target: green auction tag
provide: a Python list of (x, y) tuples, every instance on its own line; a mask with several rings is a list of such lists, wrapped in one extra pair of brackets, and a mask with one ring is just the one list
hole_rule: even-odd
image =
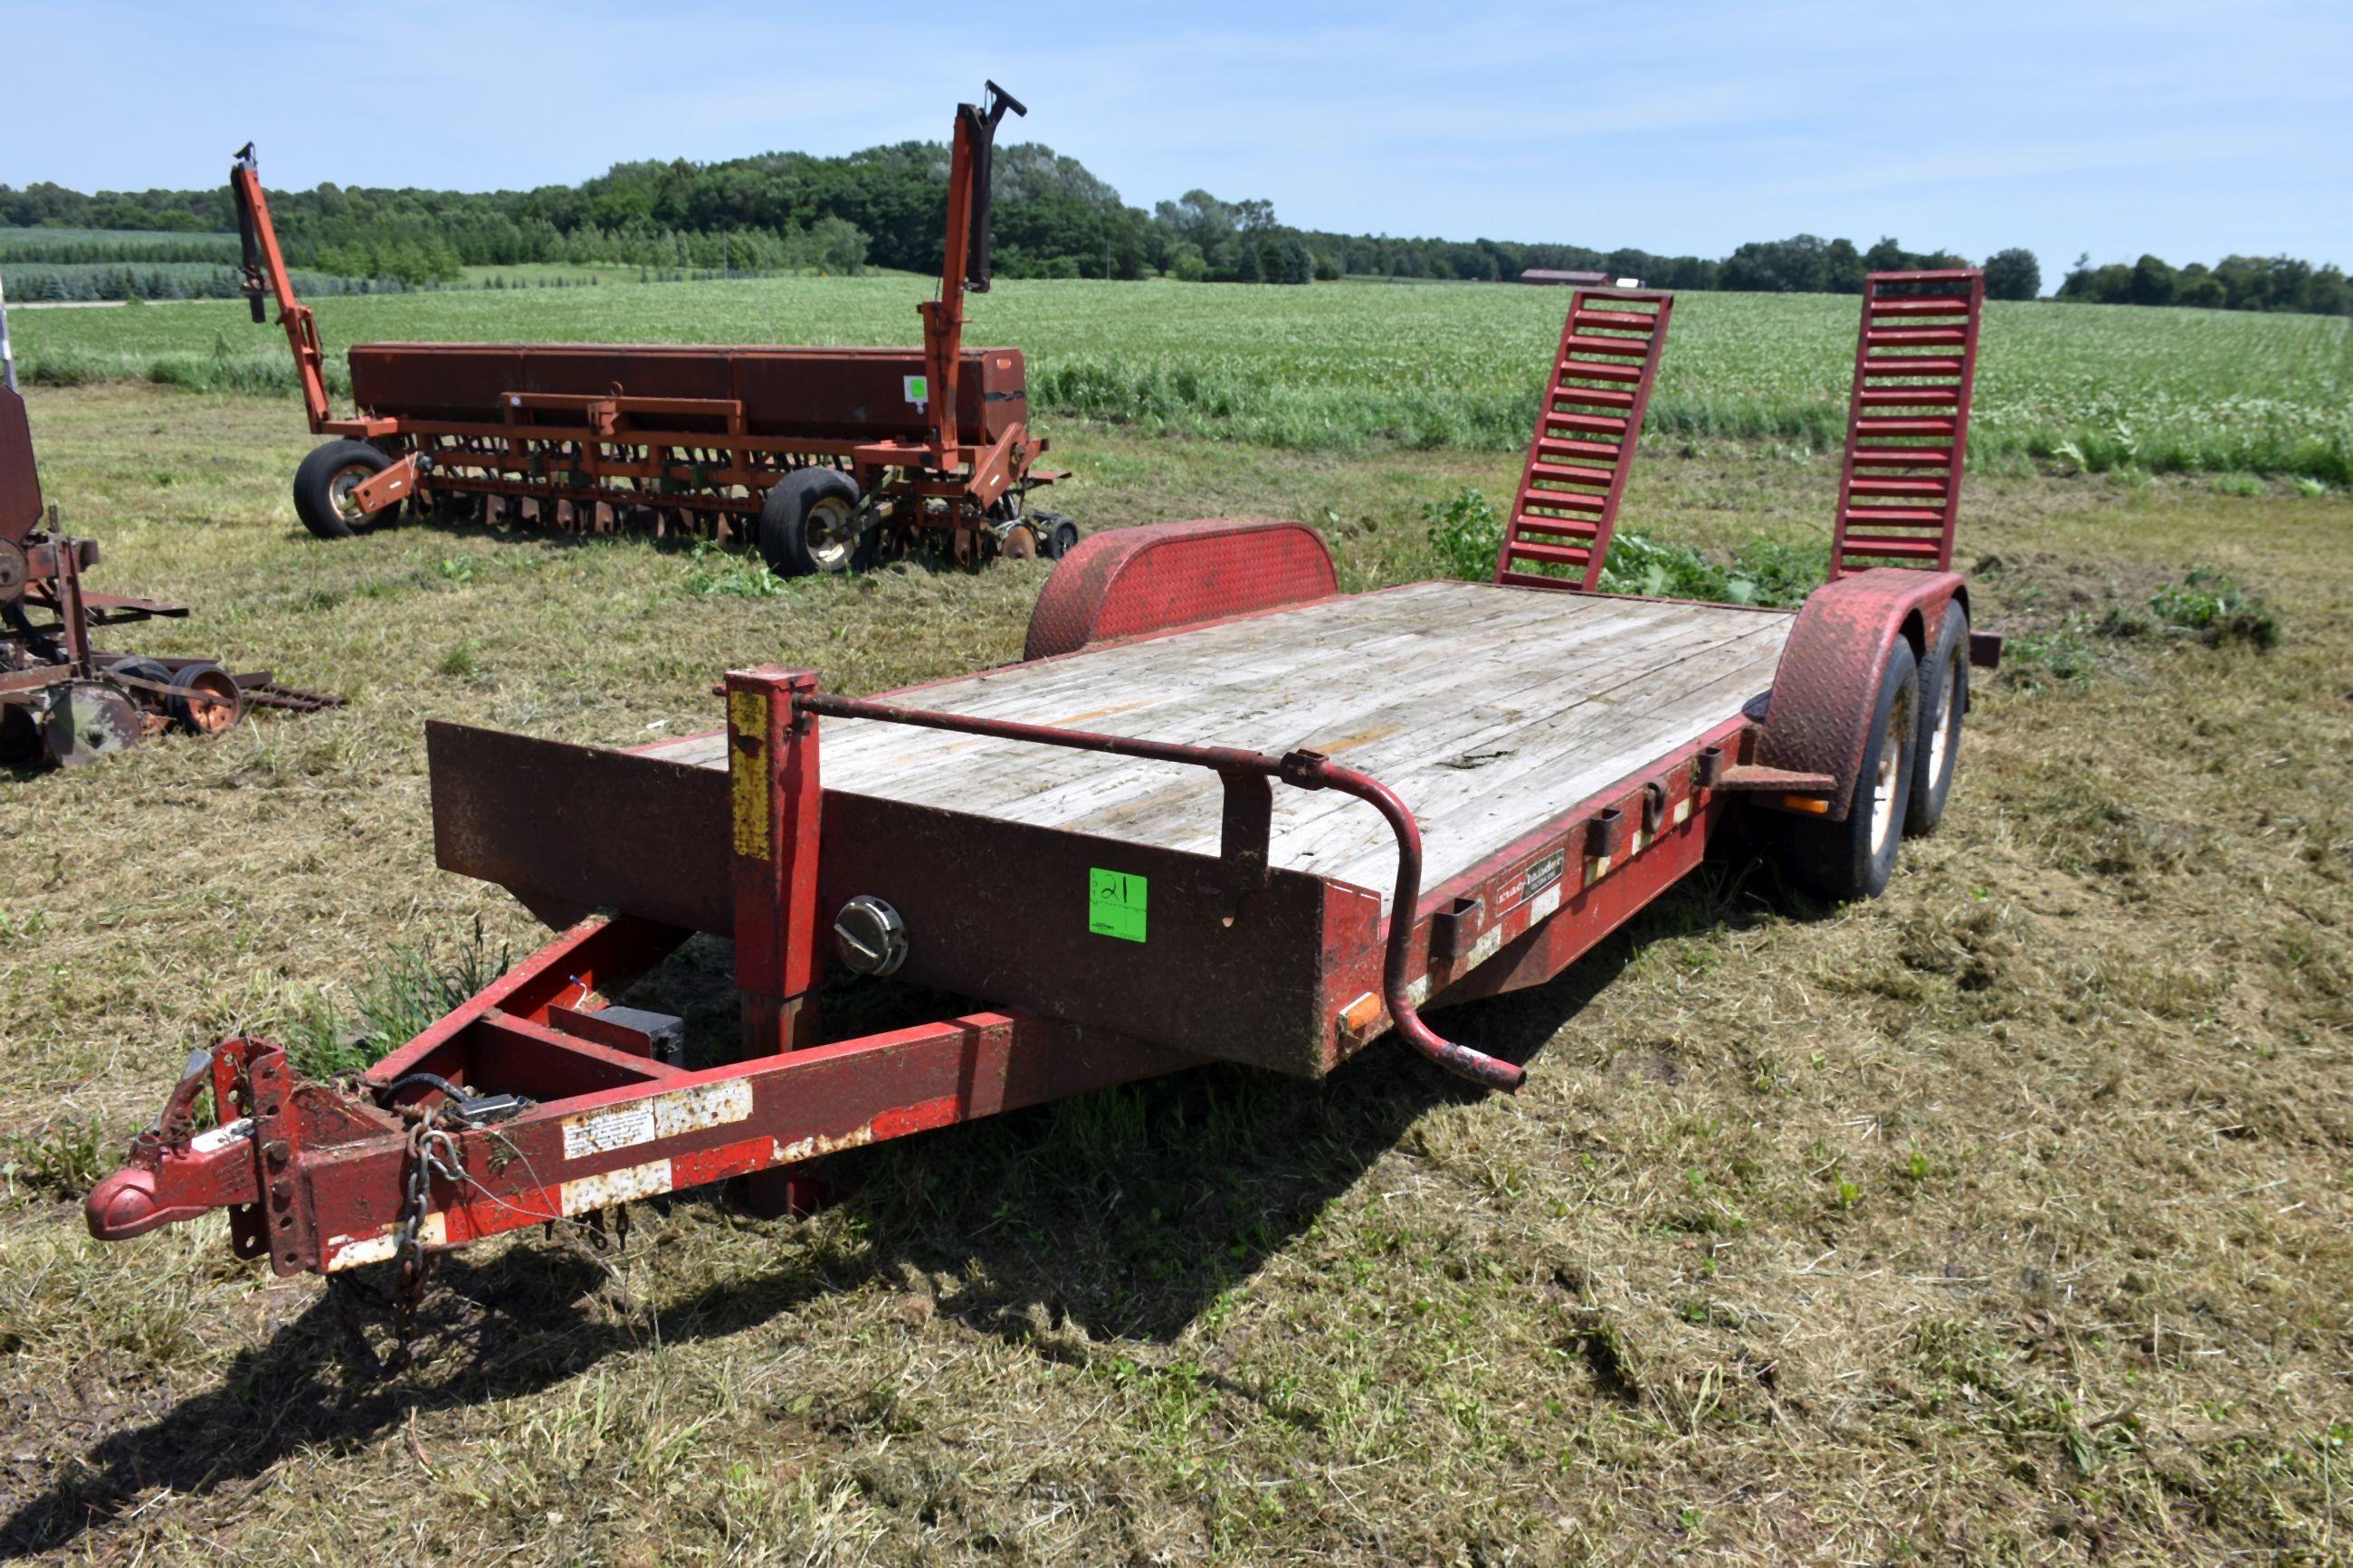
[(922, 375), (907, 375), (902, 378), (906, 402), (919, 405), (925, 404), (928, 400), (927, 376)]
[(1144, 877), (1101, 868), (1091, 868), (1089, 893), (1089, 930), (1094, 933), (1141, 943), (1146, 941), (1147, 879)]

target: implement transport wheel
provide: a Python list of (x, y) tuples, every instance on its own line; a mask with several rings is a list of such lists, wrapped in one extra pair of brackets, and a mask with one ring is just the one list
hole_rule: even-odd
[(389, 506), (375, 513), (363, 513), (351, 500), (351, 491), (370, 477), (392, 466), (391, 459), (374, 447), (354, 440), (337, 440), (315, 448), (299, 466), (292, 489), (298, 516), (309, 531), (322, 540), (347, 539), (358, 529), (391, 513)]
[(1919, 731), (1905, 826), (1905, 833), (1922, 837), (1933, 831), (1941, 820), (1957, 771), (1963, 723), (1969, 701), (1969, 632), (1967, 610), (1957, 599), (1948, 605), (1934, 644), (1920, 668)]
[(1065, 515), (1052, 512), (1036, 513), (1036, 524), (1041, 530), (1045, 543), (1045, 554), (1051, 560), (1059, 561), (1076, 546), (1081, 536), (1076, 522)]
[(243, 693), (228, 671), (216, 663), (205, 662), (184, 666), (174, 679), (174, 691), (168, 700), (168, 710), (174, 727), (191, 734), (217, 734), (234, 727), (243, 716)]
[(759, 516), (755, 537), (760, 553), (773, 571), (785, 577), (849, 571), (859, 552), (858, 488), (849, 476), (835, 468), (807, 468), (787, 474), (768, 491)]
[(1778, 839), (1783, 870), (1790, 880), (1823, 900), (1839, 902), (1879, 896), (1889, 883), (1904, 829), (1917, 746), (1919, 694), (1917, 660), (1909, 644), (1899, 638), (1888, 658), (1879, 682), (1871, 730), (1845, 819), (1835, 823), (1792, 813), (1780, 817)]
[(55, 691), (42, 723), (42, 736), (50, 757), (62, 768), (78, 767), (137, 744), (143, 735), (138, 710), (121, 692), (100, 681), (75, 680)]

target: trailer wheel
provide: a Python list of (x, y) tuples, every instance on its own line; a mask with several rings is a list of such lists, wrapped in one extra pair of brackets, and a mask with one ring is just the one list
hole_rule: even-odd
[(217, 663), (205, 662), (183, 666), (172, 682), (179, 689), (167, 699), (168, 711), (175, 727), (189, 733), (217, 734), (232, 728), (241, 720), (243, 710), (242, 692), (228, 671)]
[(299, 465), (292, 490), (298, 516), (311, 532), (322, 540), (343, 540), (391, 510), (390, 507), (375, 513), (362, 513), (351, 500), (350, 492), (367, 479), (391, 466), (391, 460), (375, 448), (357, 441), (339, 440), (316, 448)]
[(1941, 820), (1957, 771), (1958, 750), (1969, 697), (1968, 620), (1966, 607), (1956, 599), (1947, 607), (1935, 644), (1920, 672), (1919, 734), (1905, 826), (1907, 834), (1922, 837), (1933, 831)]
[(1784, 872), (1790, 880), (1827, 901), (1841, 902), (1878, 896), (1885, 889), (1894, 868), (1908, 807), (1918, 735), (1918, 662), (1909, 644), (1899, 638), (1883, 668), (1868, 741), (1844, 821), (1832, 822), (1796, 814), (1782, 816), (1777, 842)]
[(789, 473), (770, 489), (762, 506), (755, 536), (759, 552), (774, 573), (785, 576), (842, 573), (851, 568), (860, 542), (857, 512), (860, 495), (856, 485), (848, 475), (829, 468), (807, 468)]
[(1049, 559), (1059, 561), (1076, 546), (1080, 538), (1080, 532), (1075, 521), (1065, 515), (1052, 512), (1037, 513), (1037, 521), (1045, 539), (1045, 553)]

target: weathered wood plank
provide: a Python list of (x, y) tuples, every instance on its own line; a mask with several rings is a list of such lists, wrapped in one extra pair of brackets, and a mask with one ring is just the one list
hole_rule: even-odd
[[(1541, 821), (1730, 718), (1769, 683), (1793, 616), (1741, 608), (1557, 594), (1430, 582), (1034, 664), (1014, 665), (920, 689), (902, 700), (926, 709), (1191, 743), (1246, 746), (1274, 752), (1310, 746), (1383, 779), (1406, 800), (1424, 827), (1427, 883), (1458, 873)], [(890, 725), (825, 720), (821, 769), (828, 789), (1001, 816), (1009, 820), (1198, 851), (1216, 849), (1220, 786), (1203, 770)], [(1274, 862), (1360, 883), (1386, 895), (1395, 869), (1394, 843), (1375, 812), (1347, 797), (1277, 788), (1271, 849)], [(649, 753), (698, 766), (724, 766), (723, 734), (668, 742)]]

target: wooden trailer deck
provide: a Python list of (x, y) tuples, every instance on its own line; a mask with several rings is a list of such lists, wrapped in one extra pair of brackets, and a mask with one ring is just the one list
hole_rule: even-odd
[[(1313, 748), (1388, 784), (1416, 814), (1425, 840), (1425, 889), (1463, 871), (1531, 827), (1732, 718), (1770, 687), (1795, 612), (1578, 595), (1455, 582), (1431, 582), (1318, 603), (937, 683), (900, 696), (911, 707), (1164, 741), (1283, 752)], [(1219, 848), (1220, 784), (1205, 769), (882, 723), (823, 720), (821, 769), (825, 789), (1001, 817), (1010, 821), (1214, 856)], [(1393, 835), (1373, 808), (1342, 795), (1276, 789), (1271, 861), (1389, 894), (1398, 865)], [(643, 748), (641, 755), (723, 769), (726, 736), (715, 732)]]

